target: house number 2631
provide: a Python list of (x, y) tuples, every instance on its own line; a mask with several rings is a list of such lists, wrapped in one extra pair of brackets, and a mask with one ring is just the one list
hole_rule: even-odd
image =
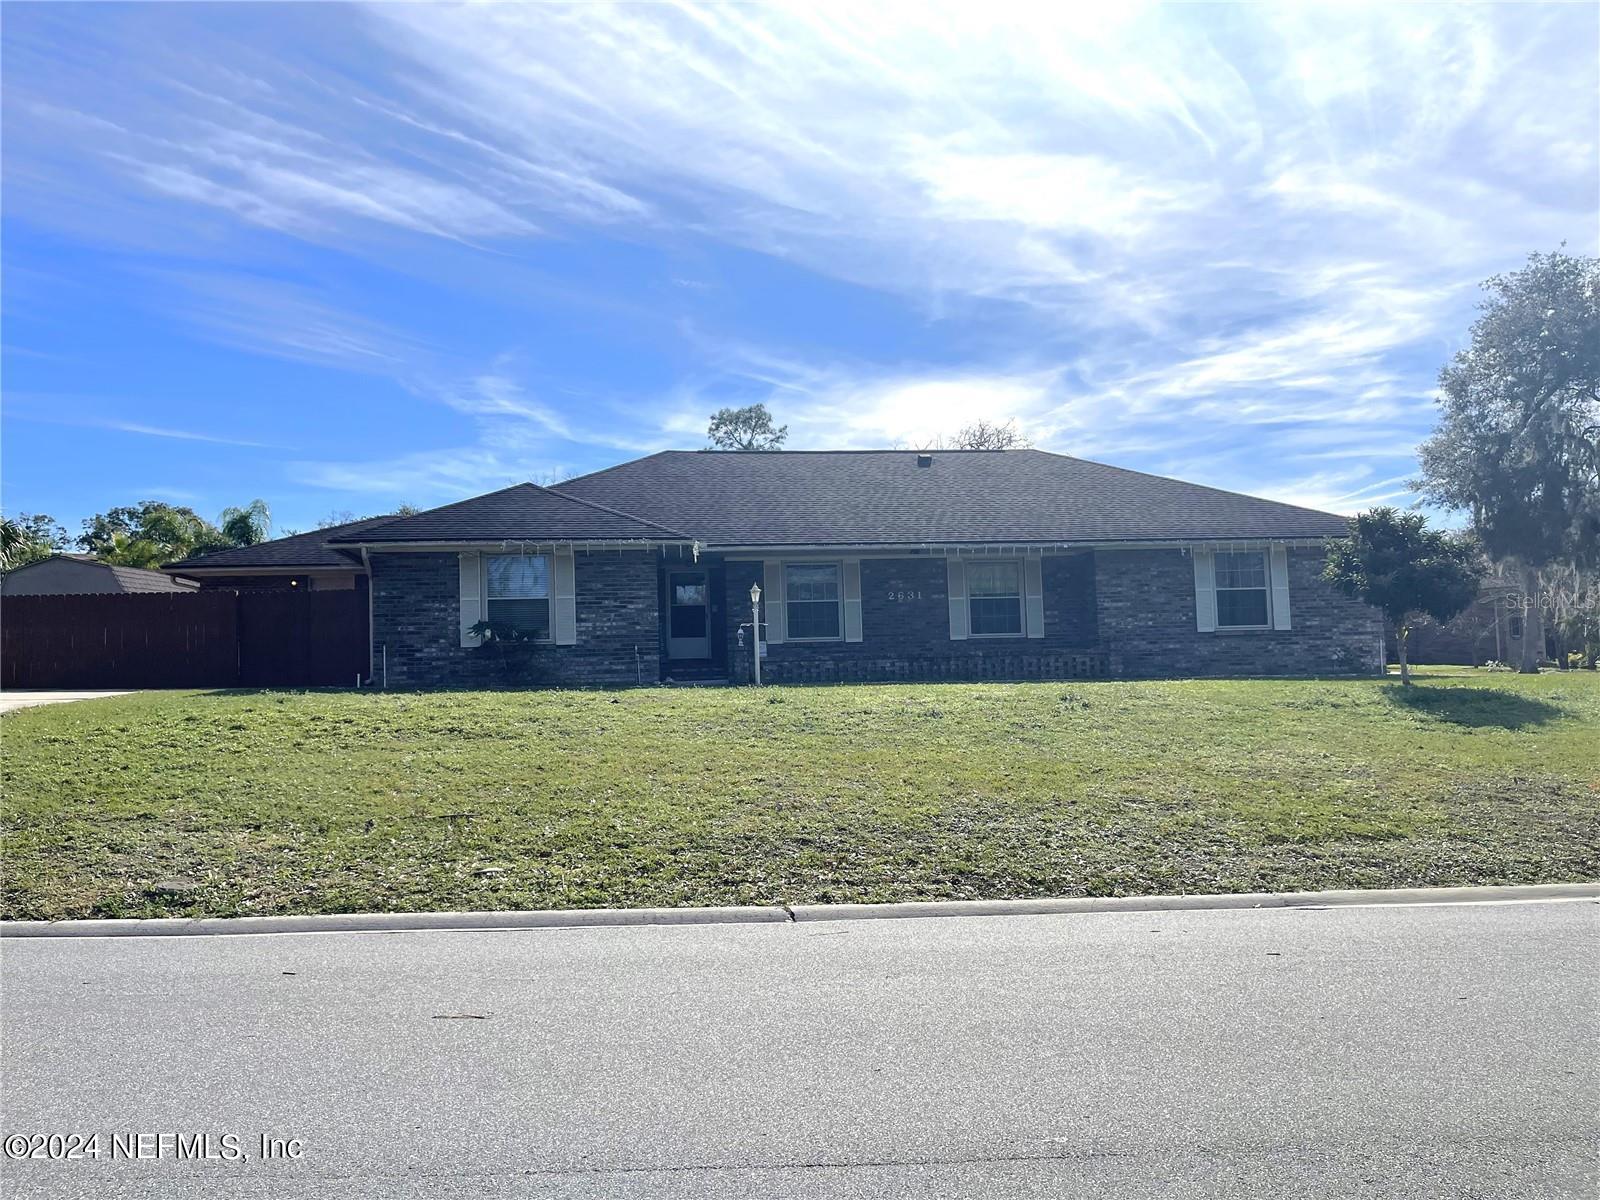
[(920, 600), (924, 597), (921, 590), (889, 590), (887, 594), (887, 600), (894, 602), (904, 602)]

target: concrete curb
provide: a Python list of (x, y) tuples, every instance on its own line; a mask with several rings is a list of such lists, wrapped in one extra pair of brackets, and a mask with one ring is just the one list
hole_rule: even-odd
[(781, 906), (742, 906), (734, 907), (549, 910), (519, 911), (298, 915), (228, 918), (105, 919), (101, 920), (0, 922), (0, 939), (18, 937), (197, 936), (250, 934), (445, 931), (482, 931), (609, 926), (787, 923), (792, 918)]
[(1600, 883), (1573, 883), (1569, 884), (1335, 891), (1322, 892), (1063, 898), (822, 905), (797, 905), (790, 908), (796, 921), (895, 919), (965, 916), (1049, 915), (1080, 913), (1315, 908), (1370, 906), (1426, 905), (1600, 899)]
[(0, 938), (57, 937), (189, 936), (306, 933), (530, 930), (534, 929), (660, 925), (743, 924), (952, 917), (1049, 915), (1126, 912), (1261, 909), (1310, 909), (1363, 906), (1438, 905), (1600, 900), (1600, 881), (1564, 884), (1280, 893), (951, 901), (823, 905), (306, 915), (187, 919), (130, 919), (0, 922)]

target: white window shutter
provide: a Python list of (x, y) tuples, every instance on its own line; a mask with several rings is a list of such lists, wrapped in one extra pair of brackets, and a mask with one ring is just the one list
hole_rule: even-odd
[(951, 640), (964, 640), (968, 638), (968, 610), (965, 565), (960, 559), (953, 556), (947, 559), (947, 571), (949, 606), (950, 636)]
[(1045, 637), (1042, 579), (1042, 559), (1037, 555), (1027, 557), (1024, 561), (1025, 624), (1026, 637), (1041, 638)]
[(552, 560), (551, 585), (551, 629), (553, 642), (558, 645), (574, 645), (577, 641), (575, 583), (575, 560), (572, 547), (557, 547)]
[(861, 642), (863, 638), (862, 621), (861, 568), (860, 559), (847, 559), (843, 561), (842, 574), (843, 620), (844, 638), (846, 642)]
[(1199, 632), (1214, 632), (1216, 628), (1216, 607), (1214, 557), (1212, 552), (1195, 550), (1193, 556), (1195, 587), (1197, 628)]
[(783, 593), (783, 570), (780, 560), (765, 560), (763, 566), (763, 609), (766, 628), (766, 641), (770, 644), (781, 644), (785, 641), (786, 625), (786, 612)]
[(470, 633), (472, 626), (485, 619), (484, 589), (482, 583), (480, 555), (474, 551), (459, 554), (459, 639), (461, 647), (476, 647), (481, 641)]
[(1287, 630), (1291, 629), (1287, 555), (1287, 548), (1281, 545), (1273, 545), (1270, 551), (1270, 569), (1272, 624), (1275, 630)]

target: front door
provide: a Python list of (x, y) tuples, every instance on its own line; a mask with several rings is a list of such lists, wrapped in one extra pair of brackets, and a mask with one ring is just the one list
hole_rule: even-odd
[(668, 658), (673, 659), (710, 659), (708, 600), (709, 596), (708, 574), (705, 570), (671, 571), (668, 576)]

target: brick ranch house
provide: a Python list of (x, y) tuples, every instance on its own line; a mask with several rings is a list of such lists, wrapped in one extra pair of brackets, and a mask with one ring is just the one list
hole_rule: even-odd
[[(353, 587), (367, 598), (374, 684), (407, 689), (541, 683), (588, 685), (751, 679), (753, 664), (752, 587), (761, 587), (761, 672), (765, 682), (1370, 673), (1381, 671), (1384, 632), (1379, 614), (1320, 581), (1324, 539), (1346, 532), (1339, 516), (1026, 448), (1002, 451), (662, 452), (547, 488), (525, 483), (419, 514), (365, 521), (171, 564), (205, 586)], [(516, 631), (528, 644), (486, 646), (472, 631), (481, 622)]]

